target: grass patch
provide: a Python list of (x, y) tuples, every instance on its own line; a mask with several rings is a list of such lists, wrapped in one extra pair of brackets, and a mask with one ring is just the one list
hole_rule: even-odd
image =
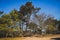
[(18, 37), (14, 38), (0, 38), (0, 40), (23, 40), (25, 38), (23, 37)]

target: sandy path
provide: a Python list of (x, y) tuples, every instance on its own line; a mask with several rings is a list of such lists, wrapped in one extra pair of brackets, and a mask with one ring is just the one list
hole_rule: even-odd
[(28, 37), (23, 40), (51, 40), (50, 37), (45, 38), (47, 37), (42, 38), (36, 37)]
[(28, 37), (23, 40), (53, 40), (50, 38), (60, 38), (60, 35), (55, 36), (57, 35), (53, 36), (47, 37)]
[(58, 35), (51, 36), (39, 37), (33, 37), (35, 36), (29, 37), (22, 37), (10, 38), (0, 38), (0, 40), (53, 40), (50, 38), (60, 38), (60, 34)]

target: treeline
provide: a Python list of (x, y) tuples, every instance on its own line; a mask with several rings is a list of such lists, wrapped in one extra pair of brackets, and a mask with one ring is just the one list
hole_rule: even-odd
[[(57, 19), (54, 19), (54, 17), (50, 15), (47, 15), (43, 13), (39, 15), (36, 14), (41, 8), (35, 8), (34, 5), (32, 5), (32, 2), (27, 2), (25, 5), (23, 5), (20, 7), (19, 11), (18, 11), (15, 9), (11, 11), (10, 13), (7, 14), (3, 14), (3, 12), (0, 11), (0, 15), (2, 15), (2, 16), (0, 16), (0, 37), (16, 37), (16, 36), (31, 36), (37, 34), (38, 35), (38, 34), (48, 34), (48, 33), (54, 33), (55, 31), (57, 31), (59, 26), (60, 26), (60, 20), (59, 21)], [(31, 15), (33, 14), (34, 18), (36, 18), (36, 19), (38, 23), (35, 23), (33, 21), (30, 21)], [(33, 18), (32, 20), (34, 20)], [(26, 29), (24, 30), (24, 29)], [(2, 14), (3, 14), (3, 15)]]

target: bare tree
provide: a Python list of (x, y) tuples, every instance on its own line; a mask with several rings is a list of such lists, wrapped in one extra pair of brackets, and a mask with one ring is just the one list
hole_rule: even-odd
[[(53, 20), (54, 20), (54, 17), (50, 15), (50, 16), (43, 13), (39, 15), (35, 15), (35, 18), (37, 18), (39, 24), (39, 27), (41, 31), (41, 34), (46, 34), (46, 30), (51, 28), (51, 29), (54, 29), (53, 25), (54, 25), (54, 21)], [(49, 27), (49, 24), (51, 27)], [(48, 27), (49, 27), (49, 28)], [(51, 30), (50, 31), (51, 31)]]

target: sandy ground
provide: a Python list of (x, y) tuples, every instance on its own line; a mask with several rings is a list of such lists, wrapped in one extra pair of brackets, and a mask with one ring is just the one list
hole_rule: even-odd
[(41, 37), (43, 38), (35, 37), (28, 37), (23, 40), (53, 40), (50, 38), (57, 38), (55, 37)]
[(23, 40), (54, 40), (50, 38), (60, 38), (60, 35), (55, 35), (53, 36), (47, 37), (49, 36), (43, 37), (28, 37)]
[(53, 40), (50, 38), (60, 38), (60, 34), (58, 35), (49, 36), (39, 37), (34, 37), (36, 36), (28, 37), (22, 37), (10, 38), (0, 38), (0, 40)]
[(50, 40), (50, 38), (45, 38), (44, 36), (44, 38), (32, 37), (28, 37), (23, 40)]

